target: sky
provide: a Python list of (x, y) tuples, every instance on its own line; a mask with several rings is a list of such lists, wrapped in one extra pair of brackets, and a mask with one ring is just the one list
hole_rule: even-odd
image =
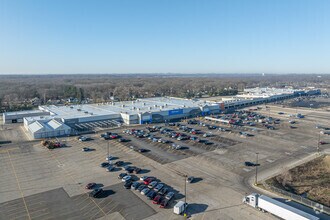
[(0, 0), (0, 74), (59, 74), (82, 73), (318, 73), (330, 73), (330, 0), (324, 0)]

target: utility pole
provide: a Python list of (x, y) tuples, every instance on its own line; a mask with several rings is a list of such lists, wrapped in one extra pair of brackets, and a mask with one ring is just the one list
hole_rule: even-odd
[(320, 131), (318, 137), (317, 150), (318, 155), (319, 153), (320, 149), (319, 151), (320, 145), (320, 134), (321, 136)]
[(255, 184), (257, 187), (257, 181), (258, 181), (257, 177), (258, 171), (258, 165), (259, 167), (258, 162), (258, 154), (259, 154), (257, 151), (256, 156), (256, 165), (255, 163), (256, 168), (255, 179)]

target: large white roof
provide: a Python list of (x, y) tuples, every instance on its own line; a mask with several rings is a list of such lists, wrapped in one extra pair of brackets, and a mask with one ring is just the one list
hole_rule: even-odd
[(172, 110), (186, 108), (195, 108), (207, 105), (218, 105), (214, 103), (198, 100), (184, 99), (168, 97), (161, 97), (159, 98), (155, 98), (139, 99), (135, 101), (116, 102), (112, 103), (90, 104), (79, 105), (61, 106), (41, 106), (38, 108), (48, 111), (53, 115), (57, 117), (66, 119), (73, 118), (90, 117), (94, 116), (109, 115), (113, 115), (118, 114), (119, 118), (121, 113), (130, 114), (132, 115), (135, 114), (147, 112), (155, 112)]

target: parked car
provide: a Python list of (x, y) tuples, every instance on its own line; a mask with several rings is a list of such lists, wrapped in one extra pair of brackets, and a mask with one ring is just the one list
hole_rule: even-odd
[(77, 138), (79, 139), (77, 140), (82, 141), (87, 141), (92, 139), (90, 137), (82, 136), (81, 136)]
[(141, 170), (141, 168), (135, 167), (133, 171), (134, 174), (138, 174)]
[(118, 175), (118, 179), (121, 179), (128, 175), (127, 173), (121, 173)]
[(129, 189), (130, 189), (133, 183), (130, 179), (129, 181), (126, 181), (124, 185), (124, 188)]
[(163, 199), (160, 203), (160, 208), (165, 208), (168, 204), (169, 200), (167, 199)]
[(150, 150), (142, 148), (137, 151), (140, 153), (148, 152)]
[(189, 176), (186, 181), (188, 183), (192, 183), (194, 181), (194, 177), (193, 176)]
[(121, 166), (125, 163), (122, 161), (117, 161), (113, 164), (116, 166)]
[(106, 171), (108, 171), (109, 172), (114, 171), (115, 167), (111, 165), (107, 167), (106, 166)]
[(144, 180), (144, 184), (149, 185), (151, 182), (155, 180), (155, 178), (153, 177), (148, 177), (148, 178)]
[(92, 182), (93, 183), (89, 183), (84, 187), (87, 189), (91, 189), (95, 187), (96, 185), (96, 183)]
[(167, 187), (163, 187), (158, 193), (161, 195), (165, 195), (168, 191), (168, 188)]
[(131, 189), (136, 190), (138, 189), (141, 184), (141, 182), (136, 181), (132, 183), (131, 188)]
[(160, 195), (156, 195), (153, 199), (153, 204), (160, 204), (161, 200), (162, 200), (162, 196)]
[(98, 188), (96, 189), (95, 189), (89, 193), (89, 197), (97, 198), (98, 197), (103, 193), (103, 189), (99, 188)]
[(153, 188), (159, 183), (157, 181), (153, 181), (149, 183), (148, 186), (148, 187), (152, 189)]
[(142, 196), (143, 195), (147, 195), (149, 193), (150, 189), (147, 187), (145, 188), (141, 191)]
[(245, 164), (245, 166), (260, 166), (260, 164), (253, 163), (248, 161), (246, 161)]
[(158, 183), (154, 189), (157, 193), (159, 191), (163, 188), (164, 184), (161, 183), (159, 183), (159, 185)]
[(166, 194), (168, 195), (165, 196), (166, 199), (171, 200), (174, 196), (175, 195), (174, 192), (170, 192)]
[(106, 157), (106, 160), (109, 161), (113, 159), (113, 157), (114, 156), (110, 155)]
[(147, 187), (146, 186), (145, 184), (144, 184), (142, 184), (136, 189), (140, 192)]
[(93, 151), (93, 149), (88, 147), (84, 147), (83, 149), (82, 147), (82, 151), (85, 152)]
[(128, 142), (129, 140), (124, 138), (120, 138), (119, 137), (118, 142)]
[(327, 144), (327, 142), (321, 141), (318, 143), (321, 145)]
[(148, 176), (142, 176), (141, 175), (140, 180), (144, 181), (148, 178), (150, 177)]
[(123, 177), (122, 180), (124, 182), (131, 181), (132, 177), (129, 175), (127, 175)]
[(100, 164), (100, 167), (105, 168), (109, 166), (110, 164), (108, 162), (104, 162)]
[(147, 195), (147, 199), (151, 200), (158, 194), (154, 191), (152, 190), (151, 189)]

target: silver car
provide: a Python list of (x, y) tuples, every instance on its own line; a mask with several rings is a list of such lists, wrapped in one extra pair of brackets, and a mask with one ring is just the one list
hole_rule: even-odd
[(164, 185), (160, 183), (154, 188), (154, 191), (158, 192), (159, 191), (163, 188)]
[(174, 192), (169, 192), (165, 197), (166, 199), (171, 200), (174, 196)]
[(148, 187), (152, 189), (153, 188), (159, 183), (156, 181), (151, 181), (153, 182), (149, 183)]
[(141, 193), (143, 195), (147, 195), (149, 193), (150, 189), (148, 188), (146, 188), (142, 190)]

